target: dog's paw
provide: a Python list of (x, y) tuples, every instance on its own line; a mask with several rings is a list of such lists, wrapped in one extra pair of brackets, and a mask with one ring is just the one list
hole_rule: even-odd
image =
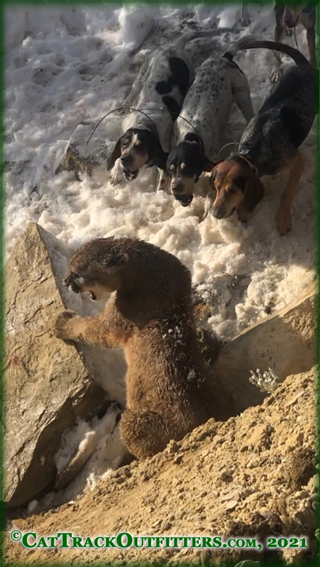
[(273, 66), (269, 75), (269, 80), (273, 83), (277, 82), (280, 78), (282, 74), (282, 70), (280, 66), (280, 65), (277, 64), (273, 65)]
[(123, 172), (120, 164), (120, 160), (118, 159), (117, 159), (111, 171), (110, 176), (110, 182), (112, 186), (115, 186), (120, 184), (123, 179)]
[(65, 310), (58, 315), (55, 321), (54, 329), (54, 333), (56, 337), (64, 340), (71, 340), (70, 333), (70, 329), (68, 329), (70, 321), (77, 315), (74, 311), (69, 310)]
[(164, 172), (162, 172), (159, 176), (158, 182), (155, 192), (162, 191), (166, 193), (166, 194), (170, 194), (170, 190), (171, 178), (169, 175)]
[(204, 209), (203, 213), (200, 217), (199, 221), (200, 223), (204, 221), (209, 215), (212, 209), (213, 204), (215, 199), (215, 193), (212, 191), (210, 191), (206, 196), (204, 205)]
[(288, 233), (291, 229), (292, 227), (291, 214), (290, 210), (281, 209), (278, 213), (276, 219), (277, 228), (280, 235), (283, 236)]

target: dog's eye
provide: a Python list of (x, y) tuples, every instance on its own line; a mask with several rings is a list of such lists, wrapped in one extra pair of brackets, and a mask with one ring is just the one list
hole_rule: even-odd
[(122, 142), (122, 147), (124, 148), (128, 147), (129, 143), (129, 140), (127, 139)]
[(228, 189), (228, 194), (235, 194), (237, 193), (237, 189), (232, 187)]
[(242, 191), (246, 190), (245, 189), (246, 183), (246, 178), (243, 176), (237, 176), (233, 181), (234, 183), (237, 187), (239, 189)]

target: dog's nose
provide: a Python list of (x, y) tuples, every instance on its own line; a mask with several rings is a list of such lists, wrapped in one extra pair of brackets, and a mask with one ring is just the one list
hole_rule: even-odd
[(222, 210), (220, 209), (212, 209), (211, 212), (214, 217), (218, 219), (222, 219), (224, 216), (224, 214)]
[(124, 167), (128, 167), (130, 165), (131, 161), (131, 156), (127, 154), (124, 154), (120, 159), (121, 163)]
[(172, 191), (175, 196), (181, 194), (185, 191), (185, 188), (183, 183), (178, 181), (178, 182), (172, 184)]

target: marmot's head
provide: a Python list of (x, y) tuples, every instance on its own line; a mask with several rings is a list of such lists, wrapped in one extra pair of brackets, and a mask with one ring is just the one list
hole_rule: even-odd
[(71, 259), (66, 273), (63, 282), (69, 289), (75, 293), (88, 292), (92, 300), (100, 299), (107, 292), (112, 292), (118, 290), (120, 285), (119, 271), (129, 262), (129, 256), (116, 245), (118, 241), (112, 238), (97, 239), (85, 244), (78, 249)]
[(191, 296), (191, 276), (189, 270), (173, 255), (149, 243), (135, 239), (110, 237), (93, 240), (81, 246), (71, 258), (67, 272), (64, 278), (64, 284), (75, 293), (88, 292), (92, 300), (99, 299), (107, 292), (115, 291), (128, 294), (141, 295), (146, 303), (147, 297), (153, 301), (159, 301), (162, 306), (166, 303), (188, 301)]

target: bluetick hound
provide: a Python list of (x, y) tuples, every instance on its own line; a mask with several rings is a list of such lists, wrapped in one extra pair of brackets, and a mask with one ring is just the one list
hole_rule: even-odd
[[(274, 10), (275, 12), (276, 24), (274, 32), (274, 41), (280, 42), (286, 28), (291, 29), (289, 30), (296, 28), (297, 24), (301, 23), (306, 29), (307, 40), (309, 52), (309, 58), (310, 64), (315, 68), (317, 64), (316, 59), (315, 24), (316, 20), (316, 4), (307, 3), (309, 4), (287, 5), (276, 0)], [(281, 75), (281, 61), (279, 53), (274, 53), (275, 59), (270, 75), (270, 81), (275, 82)]]
[(235, 52), (241, 49), (266, 48), (286, 53), (297, 63), (289, 68), (272, 88), (259, 112), (249, 123), (240, 140), (238, 153), (219, 163), (213, 168), (212, 179), (216, 193), (215, 198), (207, 197), (206, 208), (218, 219), (229, 217), (236, 209), (239, 220), (246, 221), (248, 213), (252, 212), (263, 196), (265, 190), (259, 178), (264, 175), (273, 175), (285, 168), (289, 167), (289, 177), (281, 198), (276, 220), (279, 233), (283, 235), (291, 229), (291, 205), (298, 188), (299, 181), (304, 169), (305, 159), (298, 149), (308, 135), (318, 110), (316, 87), (318, 79), (318, 72), (298, 50), (286, 45), (270, 41), (258, 41), (252, 36), (248, 36), (238, 41), (229, 51)]
[[(187, 42), (199, 37), (215, 36), (232, 29), (228, 28), (217, 28), (217, 29), (187, 32), (178, 41), (175, 46), (159, 49), (154, 53), (147, 65), (142, 68), (134, 84), (130, 96), (130, 107), (134, 107), (138, 110), (131, 112), (124, 120), (122, 124), (123, 134), (116, 143), (112, 152), (107, 161), (107, 169), (111, 171), (111, 183), (115, 184), (121, 181), (123, 176), (129, 181), (136, 178), (142, 166), (150, 167), (154, 165), (164, 171), (170, 146), (174, 121), (180, 112), (184, 98), (194, 77), (194, 72), (188, 56), (184, 49)], [(133, 100), (137, 94), (137, 101)]]
[(211, 171), (213, 164), (211, 160), (216, 159), (221, 146), (223, 133), (227, 125), (229, 114), (233, 103), (236, 103), (248, 123), (254, 115), (247, 78), (237, 65), (232, 60), (234, 55), (227, 51), (222, 58), (209, 57), (200, 67), (184, 101), (181, 113), (174, 126), (173, 147), (167, 161), (167, 171), (171, 178), (170, 189), (176, 199), (184, 206), (188, 206), (192, 202), (195, 186), (201, 174), (206, 171)]

